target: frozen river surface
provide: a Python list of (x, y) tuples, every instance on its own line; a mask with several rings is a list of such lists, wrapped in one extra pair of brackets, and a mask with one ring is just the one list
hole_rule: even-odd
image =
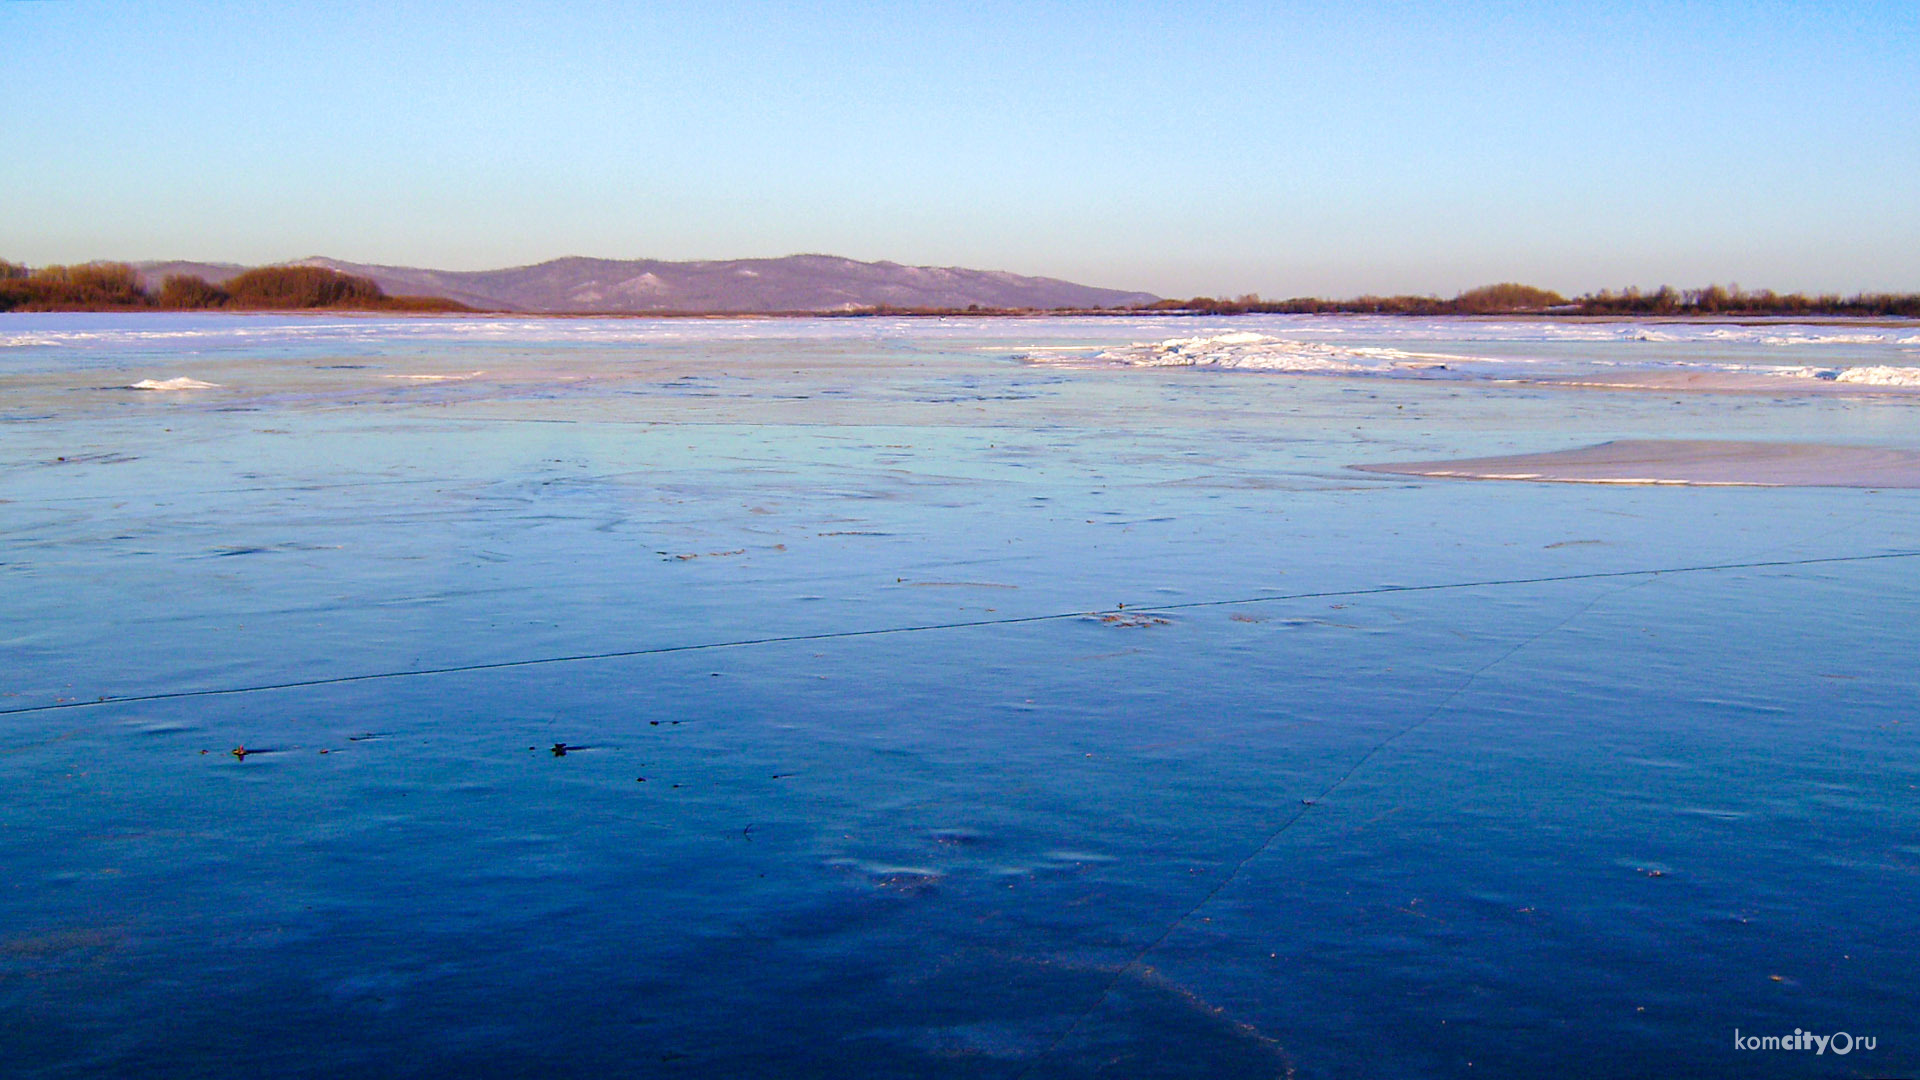
[[(15, 315), (0, 317), (0, 1068), (11, 1077), (1063, 1077), (1876, 1076), (1920, 1072), (1920, 561), (1920, 490), (1481, 483), (1354, 472), (1357, 463), (1548, 452), (1617, 439), (1767, 440), (1920, 450), (1920, 399), (1893, 393), (1920, 358), (1913, 326), (1677, 326), (1328, 319), (686, 321)], [(1673, 368), (1779, 376), (1732, 392), (1603, 388), (1591, 372)], [(1852, 1053), (1735, 1049), (1735, 1038), (1796, 1032), (1860, 1038)], [(1511, 371), (1551, 371), (1585, 386), (1530, 383)]]

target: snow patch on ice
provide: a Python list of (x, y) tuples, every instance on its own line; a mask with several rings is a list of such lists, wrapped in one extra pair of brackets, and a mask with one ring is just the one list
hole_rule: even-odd
[[(1171, 338), (1155, 342), (1140, 342), (1104, 349), (1091, 356), (1092, 361), (1138, 367), (1208, 367), (1296, 373), (1349, 374), (1365, 373), (1382, 374), (1396, 371), (1446, 369), (1448, 361), (1467, 361), (1475, 358), (1448, 354), (1411, 352), (1387, 347), (1344, 346), (1288, 339), (1249, 331)], [(1057, 362), (1080, 358), (1035, 349), (1025, 357), (1031, 362)]]
[(1920, 367), (1903, 367), (1880, 365), (1864, 365), (1853, 367), (1822, 367), (1808, 366), (1786, 367), (1749, 367), (1744, 370), (1757, 370), (1783, 378), (1807, 378), (1853, 384), (1883, 386), (1920, 386)]
[(178, 377), (165, 380), (143, 379), (128, 385), (126, 389), (150, 391), (180, 391), (218, 388), (220, 384), (208, 382), (188, 377)]
[(444, 374), (382, 374), (380, 378), (426, 382), (463, 381), (473, 379), (485, 374), (484, 370), (466, 373)]
[(1882, 344), (1888, 341), (1887, 335), (1878, 334), (1821, 334), (1801, 333), (1799, 334), (1776, 334), (1763, 336), (1758, 339), (1761, 344), (1775, 346), (1813, 345), (1830, 344)]
[(1861, 366), (1841, 370), (1835, 377), (1839, 382), (1884, 386), (1920, 386), (1920, 368), (1884, 366)]

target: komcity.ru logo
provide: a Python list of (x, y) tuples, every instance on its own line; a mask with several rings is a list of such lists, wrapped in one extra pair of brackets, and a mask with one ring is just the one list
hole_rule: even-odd
[(1745, 1036), (1736, 1028), (1733, 1048), (1740, 1050), (1763, 1050), (1812, 1051), (1821, 1056), (1830, 1050), (1836, 1054), (1845, 1055), (1855, 1049), (1872, 1050), (1876, 1048), (1877, 1037), (1869, 1036), (1856, 1037), (1844, 1031), (1828, 1035), (1816, 1035), (1798, 1028), (1790, 1035)]

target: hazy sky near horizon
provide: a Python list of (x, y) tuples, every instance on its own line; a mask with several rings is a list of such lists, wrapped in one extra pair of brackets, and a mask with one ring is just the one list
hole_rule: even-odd
[(476, 270), (571, 254), (688, 259), (826, 252), (866, 259), (1015, 270), (1164, 294), (1442, 292), (1502, 279), (1578, 292), (1603, 286), (1724, 283), (1806, 290), (1920, 289), (1920, 5), (1912, 3), (1073, 3), (865, 4), (336, 2), (320, 5), (0, 1), (0, 62), (10, 102), (0, 113), (0, 256), (30, 263), (167, 257), (260, 263), (320, 254), (361, 261)]

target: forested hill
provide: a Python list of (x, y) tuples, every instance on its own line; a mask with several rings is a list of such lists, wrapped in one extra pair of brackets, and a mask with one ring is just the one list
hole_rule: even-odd
[[(891, 262), (866, 262), (826, 255), (796, 255), (779, 258), (681, 262), (570, 257), (528, 266), (482, 271), (450, 271), (353, 263), (318, 257), (299, 262), (373, 280), (389, 293), (445, 297), (477, 308), (525, 312), (704, 313), (847, 312), (879, 309), (1000, 310), (1045, 310), (1135, 307), (1157, 301), (1155, 294), (1081, 285), (1056, 279), (966, 268), (909, 266)], [(232, 264), (140, 263), (135, 268), (156, 283), (169, 273), (196, 275), (216, 284), (246, 268)]]

